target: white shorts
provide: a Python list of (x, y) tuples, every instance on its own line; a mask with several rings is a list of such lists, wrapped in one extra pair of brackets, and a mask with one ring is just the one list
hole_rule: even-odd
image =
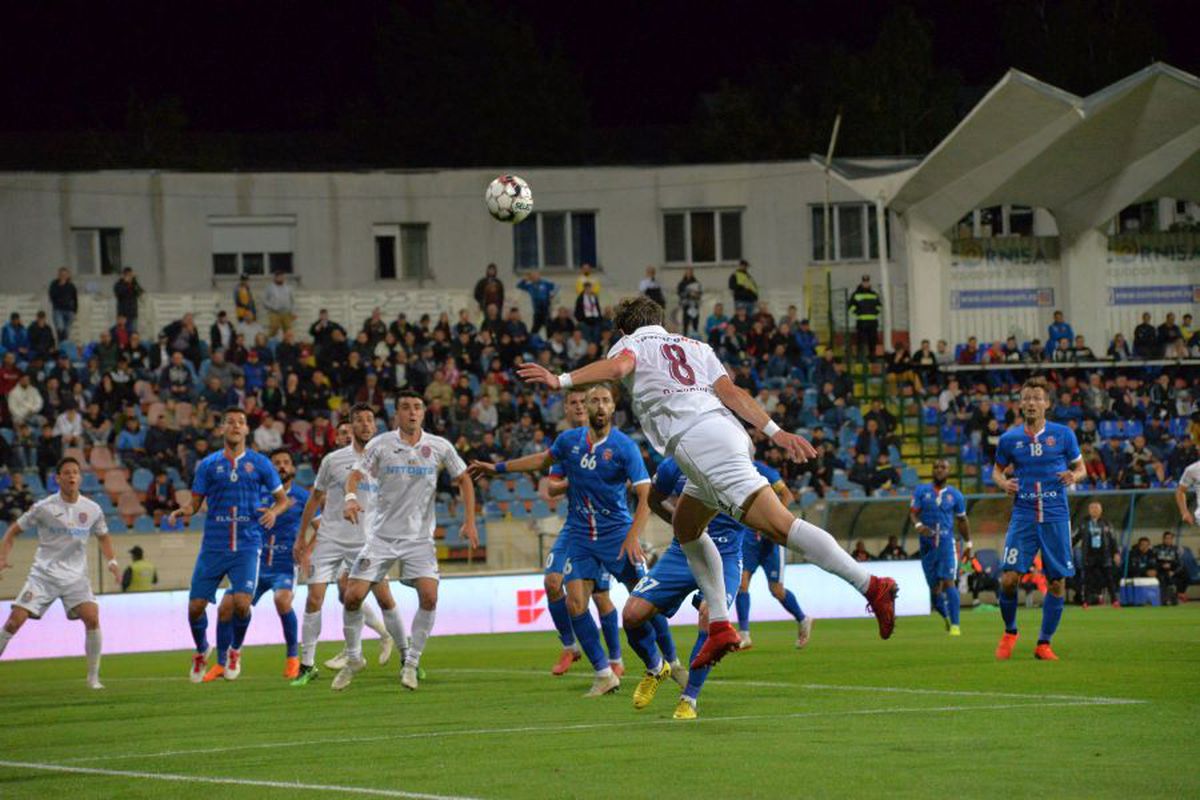
[(74, 581), (63, 583), (48, 580), (31, 574), (12, 605), (26, 610), (35, 619), (40, 619), (48, 608), (57, 600), (61, 598), (68, 619), (75, 619), (79, 616), (74, 610), (82, 603), (97, 602), (87, 577), (82, 577)]
[(319, 538), (310, 558), (311, 570), (307, 576), (302, 576), (306, 584), (323, 584), (336, 583), (343, 571), (349, 572), (362, 549), (362, 545), (345, 545)]
[(435, 545), (432, 540), (410, 540), (388, 541), (371, 537), (358, 554), (350, 571), (350, 580), (364, 580), (374, 583), (384, 580), (392, 565), (398, 561), (400, 565), (400, 580), (409, 586), (419, 578), (439, 579), (438, 564)]
[(674, 457), (687, 479), (683, 493), (699, 500), (707, 506), (741, 520), (743, 505), (750, 497), (769, 483), (753, 465), (753, 443), (739, 422), (727, 415), (714, 413), (707, 416), (683, 434), (675, 446)]

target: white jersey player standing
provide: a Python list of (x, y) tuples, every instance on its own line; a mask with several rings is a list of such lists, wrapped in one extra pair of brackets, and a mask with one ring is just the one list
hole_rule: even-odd
[(334, 688), (344, 688), (363, 665), (361, 654), (362, 601), (371, 587), (385, 580), (392, 565), (399, 563), (401, 582), (416, 587), (419, 605), (412, 624), (412, 639), (401, 670), (401, 685), (411, 690), (417, 689), (419, 661), (435, 621), (439, 576), (434, 540), (437, 475), (443, 468), (458, 485), (466, 517), (460, 531), (472, 547), (477, 547), (474, 488), (465, 463), (446, 439), (422, 431), (426, 408), (421, 394), (405, 390), (397, 395), (398, 429), (375, 437), (366, 447), (346, 482), (344, 517), (356, 522), (363, 510), (355, 492), (362, 480), (375, 480), (377, 487), (376, 506), (368, 521), (367, 539), (351, 570), (344, 598), (344, 619), (348, 665), (335, 677)]
[(109, 570), (119, 585), (121, 577), (103, 512), (97, 503), (80, 494), (81, 470), (78, 460), (67, 456), (57, 466), (58, 492), (37, 502), (9, 527), (0, 541), (0, 571), (12, 566), (8, 561), (16, 535), (26, 531), (37, 531), (38, 547), (26, 582), (12, 605), (9, 617), (0, 633), (0, 656), (8, 643), (29, 618), (39, 619), (56, 600), (61, 600), (69, 619), (80, 619), (85, 627), (85, 649), (87, 661), (87, 684), (92, 689), (104, 689), (98, 678), (101, 656), (101, 633), (99, 625), (99, 609), (88, 578), (86, 549), (89, 536), (94, 534), (98, 539)]
[[(336, 430), (338, 449), (323, 457), (301, 520), (294, 556), (301, 578), (307, 582), (307, 599), (302, 626), (300, 674), (292, 684), (302, 686), (316, 678), (315, 653), (321, 630), (321, 610), (328, 585), (337, 582), (340, 597), (344, 595), (347, 574), (365, 541), (365, 524), (356, 524), (343, 517), (343, 500), (346, 481), (355, 463), (376, 431), (375, 415), (370, 405), (355, 404)], [(363, 606), (364, 624), (381, 636), (379, 664), (387, 664), (398, 636), (401, 649), (405, 646), (405, 627), (387, 582), (380, 582), (372, 590), (388, 624), (382, 623), (369, 606)], [(361, 481), (358, 488), (365, 521), (374, 505), (375, 485), (368, 481)], [(344, 651), (325, 663), (333, 670), (345, 668), (346, 658)], [(306, 539), (305, 534), (311, 521), (314, 526), (314, 536)]]
[[(1181, 476), (1175, 492), (1175, 498), (1182, 522), (1194, 526), (1200, 518), (1200, 461), (1196, 461), (1185, 468)], [(1187, 496), (1189, 491), (1196, 493), (1196, 503), (1194, 510), (1189, 510)]]
[[(664, 330), (662, 307), (642, 295), (620, 301), (614, 321), (622, 336), (605, 358), (573, 372), (556, 375), (537, 364), (522, 364), (517, 371), (524, 380), (557, 389), (609, 380), (624, 380), (632, 392), (632, 407), (650, 444), (662, 454), (674, 457), (688, 480), (673, 515), (673, 529), (697, 582), (706, 597), (724, 597), (722, 563), (718, 549), (705, 528), (717, 511), (726, 513), (850, 583), (865, 596), (878, 621), (881, 638), (889, 638), (894, 628), (894, 599), (898, 589), (893, 579), (874, 577), (840, 547), (829, 533), (792, 515), (753, 464), (753, 444), (733, 412), (760, 430), (795, 461), (803, 462), (818, 455), (807, 439), (781, 429), (748, 393), (735, 385), (709, 345)], [(709, 638), (690, 665), (695, 669), (708, 666), (739, 646), (740, 638), (723, 603), (710, 606)]]

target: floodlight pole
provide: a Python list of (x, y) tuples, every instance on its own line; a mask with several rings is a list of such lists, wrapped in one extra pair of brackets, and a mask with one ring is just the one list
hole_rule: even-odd
[(888, 243), (886, 237), (886, 217), (887, 210), (882, 193), (875, 198), (876, 216), (877, 250), (879, 262), (883, 321), (883, 340), (885, 352), (892, 348), (892, 325), (890, 280), (888, 262)]
[[(831, 259), (831, 235), (832, 231), (831, 214), (831, 164), (842, 117), (840, 109), (835, 118), (825, 161), (825, 191), (823, 221), (823, 258), (827, 266)], [(832, 296), (829, 303), (832, 305)]]

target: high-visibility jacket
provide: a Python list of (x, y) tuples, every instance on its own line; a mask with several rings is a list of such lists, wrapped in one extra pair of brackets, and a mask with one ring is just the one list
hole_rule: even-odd
[(881, 302), (880, 295), (872, 289), (859, 286), (850, 297), (848, 305), (849, 310), (853, 313), (857, 321), (873, 321), (878, 320), (881, 310)]
[(156, 578), (156, 568), (153, 563), (145, 559), (131, 562), (129, 568), (132, 574), (127, 591), (148, 591), (153, 588)]

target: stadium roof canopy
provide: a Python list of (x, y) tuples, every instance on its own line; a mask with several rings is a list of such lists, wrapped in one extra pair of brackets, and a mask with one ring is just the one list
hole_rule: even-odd
[(866, 197), (879, 198), (896, 212), (922, 218), (936, 230), (947, 231), (971, 209), (1013, 203), (1052, 210), (1061, 234), (1070, 238), (1103, 225), (1127, 205), (1164, 196), (1200, 200), (1200, 78), (1158, 62), (1084, 99), (1011, 69), (936, 148), (915, 166), (898, 163), (871, 171), (843, 158), (834, 161), (833, 170), (842, 181)]

